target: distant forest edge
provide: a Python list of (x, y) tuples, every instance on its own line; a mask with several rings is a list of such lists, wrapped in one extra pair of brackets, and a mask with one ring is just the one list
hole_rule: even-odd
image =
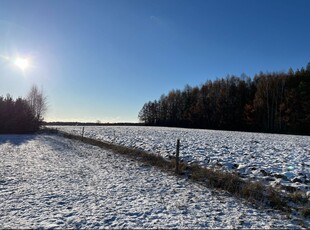
[(144, 126), (144, 124), (143, 123), (139, 123), (125, 122), (114, 123), (106, 122), (108, 123), (94, 122), (66, 122), (59, 121), (55, 122), (43, 122), (43, 125), (52, 126)]
[(255, 75), (253, 79), (249, 77), (244, 77), (228, 76), (225, 78), (209, 81), (199, 87), (192, 87), (187, 84), (183, 90), (171, 90), (167, 95), (163, 95), (157, 100), (145, 103), (138, 116), (140, 120), (147, 125), (212, 129), (239, 131), (247, 131), (300, 134), (310, 135), (310, 61), (305, 68), (298, 69), (294, 72), (291, 67), (287, 73), (260, 73)]

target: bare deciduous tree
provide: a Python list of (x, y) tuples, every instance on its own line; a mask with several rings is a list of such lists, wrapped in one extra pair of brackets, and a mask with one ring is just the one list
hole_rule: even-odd
[(43, 121), (43, 117), (47, 110), (47, 98), (44, 94), (42, 88), (40, 91), (36, 85), (33, 85), (30, 90), (27, 96), (27, 100), (32, 111), (38, 121)]

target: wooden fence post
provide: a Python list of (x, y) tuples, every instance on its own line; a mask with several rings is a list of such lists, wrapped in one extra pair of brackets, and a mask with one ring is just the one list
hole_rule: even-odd
[(82, 139), (84, 135), (84, 126), (82, 129)]
[(175, 169), (176, 173), (179, 173), (179, 155), (180, 141), (181, 140), (177, 139), (176, 152), (176, 168)]

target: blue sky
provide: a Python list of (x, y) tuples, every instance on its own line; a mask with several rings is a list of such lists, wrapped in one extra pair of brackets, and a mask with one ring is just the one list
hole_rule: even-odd
[[(73, 121), (136, 122), (138, 113), (145, 102), (156, 99), (174, 89), (181, 89), (187, 84), (194, 86), (231, 74), (239, 76), (244, 73), (250, 76), (260, 72), (287, 71), (290, 66), (294, 69), (305, 67), (310, 60), (310, 0), (186, 0), (110, 0), (41, 0), (37, 1), (27, 0), (0, 0), (0, 96), (9, 93), (14, 97), (25, 96), (33, 83), (42, 88), (48, 97), (49, 110), (46, 116), (46, 121)], [(28, 58), (31, 66), (23, 70), (12, 64), (17, 56)]]

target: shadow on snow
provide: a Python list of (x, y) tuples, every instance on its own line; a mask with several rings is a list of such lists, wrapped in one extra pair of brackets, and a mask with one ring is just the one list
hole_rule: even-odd
[(0, 145), (7, 143), (18, 146), (19, 145), (26, 143), (31, 140), (35, 138), (38, 135), (32, 134), (23, 135), (21, 134), (1, 134), (0, 137)]

